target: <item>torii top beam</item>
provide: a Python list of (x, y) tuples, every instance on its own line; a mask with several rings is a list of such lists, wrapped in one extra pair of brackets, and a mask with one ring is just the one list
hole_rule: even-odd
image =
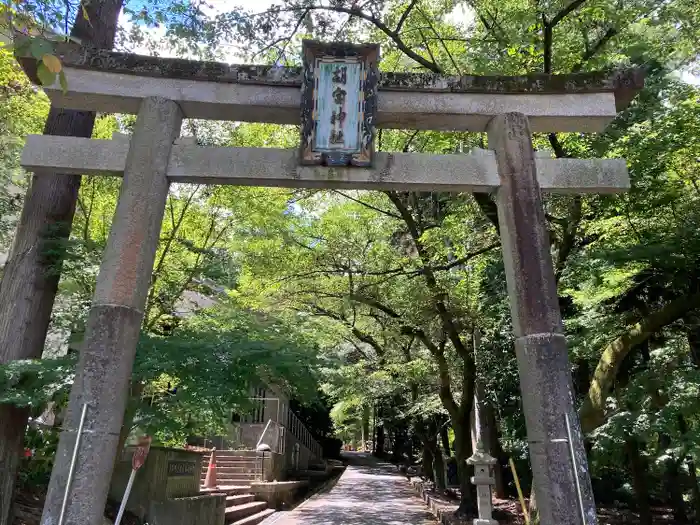
[[(150, 96), (161, 96), (178, 102), (186, 117), (208, 119), (293, 124), (299, 124), (300, 113), (302, 69), (295, 67), (232, 65), (222, 63), (146, 56), (61, 44), (58, 50), (66, 73), (68, 89), (65, 94), (57, 84), (45, 89), (54, 104), (63, 108), (104, 112), (137, 113), (141, 100)], [(601, 72), (568, 75), (486, 76), (446, 76), (429, 73), (382, 73), (379, 83), (378, 127), (426, 130), (483, 131), (493, 116), (509, 112), (520, 112), (528, 117), (533, 132), (600, 132), (643, 86), (643, 71), (636, 69), (623, 71)], [(19, 57), (29, 77), (35, 80), (36, 59)]]

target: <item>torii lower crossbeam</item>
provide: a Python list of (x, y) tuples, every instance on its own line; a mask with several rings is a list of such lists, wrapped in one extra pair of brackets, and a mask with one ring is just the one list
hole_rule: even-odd
[[(184, 183), (338, 189), (469, 192), (493, 192), (501, 185), (494, 151), (477, 149), (466, 155), (457, 154), (441, 155), (410, 153), (377, 153), (374, 167), (360, 170), (346, 167), (304, 166), (298, 164), (298, 150), (267, 148), (199, 147), (185, 138), (177, 140), (171, 151), (166, 174), (171, 183)], [(40, 135), (30, 135), (20, 161), (24, 168), (38, 174), (70, 174), (122, 176), (125, 170), (129, 147), (128, 137), (106, 140)], [(563, 194), (598, 193), (616, 193), (629, 189), (629, 179), (624, 159), (560, 159), (537, 157), (536, 168), (540, 188), (546, 192)]]

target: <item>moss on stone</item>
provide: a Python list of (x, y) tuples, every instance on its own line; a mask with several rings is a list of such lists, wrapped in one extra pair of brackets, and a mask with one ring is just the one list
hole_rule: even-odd
[[(515, 94), (520, 93), (570, 93), (615, 92), (619, 110), (625, 106), (644, 85), (644, 72), (640, 69), (629, 69), (565, 75), (534, 74), (522, 76), (451, 76), (432, 73), (412, 73), (382, 72), (378, 84), (380, 91), (421, 91), (434, 92)], [(216, 82), (292, 86), (302, 86), (304, 70), (300, 67), (288, 67), (264, 65), (241, 65), (204, 61), (146, 56), (78, 46), (71, 44), (60, 44), (58, 51), (65, 66), (125, 74)], [(33, 70), (30, 59), (23, 61), (28, 72)]]

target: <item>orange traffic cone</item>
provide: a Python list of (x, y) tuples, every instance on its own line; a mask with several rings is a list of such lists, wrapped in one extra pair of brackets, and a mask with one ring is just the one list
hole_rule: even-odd
[(218, 487), (217, 479), (216, 462), (216, 449), (213, 447), (212, 452), (210, 459), (204, 486), (205, 488), (214, 489)]

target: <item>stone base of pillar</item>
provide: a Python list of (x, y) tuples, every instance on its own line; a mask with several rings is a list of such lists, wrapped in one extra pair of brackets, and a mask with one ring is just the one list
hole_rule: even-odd
[(69, 491), (69, 504), (64, 521), (65, 525), (93, 525), (101, 523), (119, 439), (120, 430), (127, 399), (127, 389), (132, 367), (143, 314), (130, 308), (112, 305), (93, 305), (86, 326), (87, 337), (79, 360), (78, 369), (56, 456), (41, 523), (45, 525), (53, 525), (58, 523), (74, 449), (83, 405), (88, 403), (88, 411), (78, 453), (75, 473)]
[(498, 523), (496, 520), (488, 519), (474, 519), (473, 521), (473, 525), (498, 525)]
[[(515, 346), (521, 381), (524, 414), (527, 425), (531, 462), (537, 496), (538, 510), (543, 523), (555, 523), (565, 525), (576, 525), (582, 523), (591, 525), (596, 523), (595, 505), (587, 469), (586, 454), (577, 416), (574, 410), (567, 349), (565, 336), (557, 333), (541, 333), (516, 338)], [(569, 413), (573, 444), (569, 443), (565, 414)], [(576, 470), (571, 459), (572, 449), (576, 457)], [(556, 498), (547, 495), (559, 494)]]

